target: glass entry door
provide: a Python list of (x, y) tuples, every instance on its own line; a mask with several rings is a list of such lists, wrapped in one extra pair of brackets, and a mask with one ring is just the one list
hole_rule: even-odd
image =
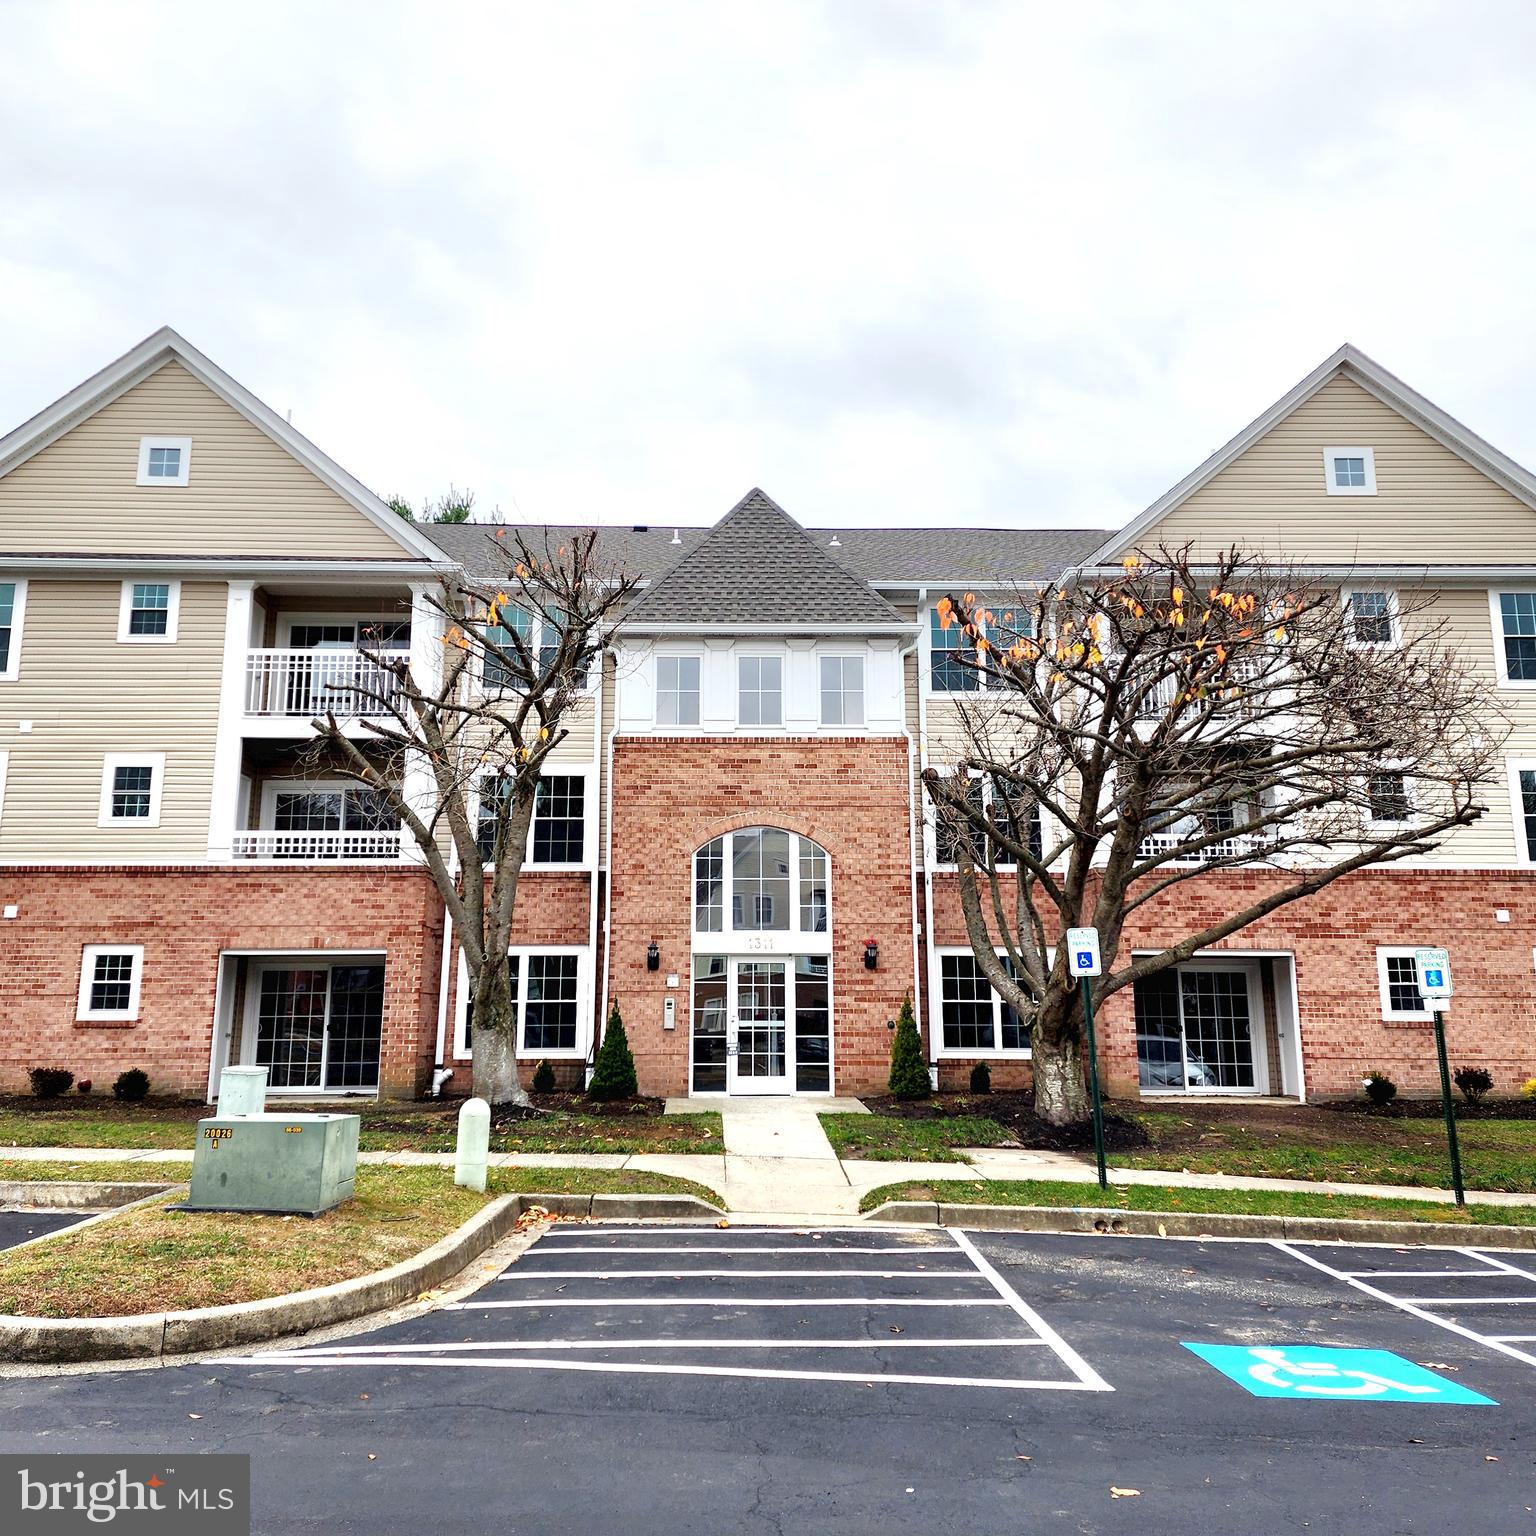
[(791, 1093), (788, 1049), (787, 961), (783, 960), (736, 959), (731, 962), (730, 1013), (727, 1044), (727, 1086), (729, 1092), (747, 1094)]
[(384, 966), (380, 965), (291, 966), (267, 965), (253, 968), (248, 984), (243, 1063), (268, 1067), (268, 1087), (273, 1092), (377, 1091), (378, 1083), (384, 995)]
[(1144, 1092), (1267, 1092), (1268, 1076), (1262, 1020), (1263, 1010), (1252, 969), (1196, 965), (1168, 969), (1134, 983), (1134, 993), (1140, 1086)]

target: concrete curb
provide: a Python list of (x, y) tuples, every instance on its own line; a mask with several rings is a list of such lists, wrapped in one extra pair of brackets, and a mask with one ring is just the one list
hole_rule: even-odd
[(129, 1183), (81, 1181), (0, 1181), (0, 1208), (112, 1210), (177, 1186), (177, 1180)]
[(1299, 1241), (1347, 1241), (1401, 1245), (1463, 1246), (1473, 1245), (1536, 1250), (1536, 1226), (1483, 1225), (1212, 1213), (1130, 1211), (1088, 1207), (1029, 1207), (908, 1202), (888, 1202), (865, 1214), (865, 1220), (1026, 1232), (1187, 1237), (1245, 1237)]
[(0, 1364), (56, 1364), (87, 1361), (142, 1360), (213, 1351), (301, 1333), (346, 1322), (402, 1304), (452, 1278), (513, 1229), (519, 1217), (535, 1206), (560, 1216), (605, 1219), (720, 1219), (726, 1213), (694, 1196), (517, 1194), (499, 1197), (455, 1231), (422, 1253), (387, 1269), (328, 1286), (258, 1301), (211, 1308), (110, 1318), (56, 1319), (0, 1315)]

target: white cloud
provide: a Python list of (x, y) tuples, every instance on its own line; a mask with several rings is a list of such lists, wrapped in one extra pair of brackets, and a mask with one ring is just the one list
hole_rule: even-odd
[(1529, 163), (1536, 140), (1536, 11), (1522, 4), (1057, 5), (766, 2), (759, 5), (361, 6), (19, 5), (8, 8), (7, 88), (0, 96), (0, 422), (16, 423), (161, 323), (173, 324), (372, 485), (420, 498), (453, 481), (524, 517), (706, 522), (758, 482), (806, 521), (1112, 524), (1137, 511), (1347, 338), (1519, 458), (1536, 459)]

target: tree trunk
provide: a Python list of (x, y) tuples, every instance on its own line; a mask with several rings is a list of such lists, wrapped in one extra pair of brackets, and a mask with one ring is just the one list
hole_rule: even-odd
[(1054, 994), (1048, 991), (1040, 1010), (1033, 1036), (1033, 1069), (1034, 1113), (1049, 1125), (1064, 1127), (1078, 1125), (1091, 1120), (1091, 1108), (1087, 1086), (1080, 1010), (1073, 993)]
[(512, 1000), (508, 968), (503, 958), (501, 964), (491, 963), (470, 978), (473, 1001), (472, 1030), (472, 1084), (474, 1093), (494, 1108), (509, 1104), (527, 1108), (532, 1104), (518, 1076), (515, 1045), (516, 1031), (516, 1008)]

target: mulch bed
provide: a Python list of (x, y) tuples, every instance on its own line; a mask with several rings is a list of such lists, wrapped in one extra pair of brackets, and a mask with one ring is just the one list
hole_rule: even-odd
[[(1384, 1107), (1377, 1107), (1362, 1098), (1326, 1102), (1317, 1106), (1332, 1112), (1367, 1118), (1394, 1119), (1441, 1119), (1443, 1115), (1441, 1100), (1437, 1097), (1433, 1099), (1396, 1100)], [(1458, 1119), (1493, 1118), (1497, 1119), (1536, 1120), (1536, 1098), (1488, 1098), (1478, 1105), (1470, 1105), (1458, 1095), (1454, 1099)]]
[[(996, 1092), (988, 1094), (937, 1094), (926, 1100), (906, 1101), (887, 1096), (866, 1096), (861, 1100), (875, 1114), (917, 1120), (929, 1120), (965, 1116), (990, 1118), (1009, 1130), (1012, 1142), (1026, 1149), (1070, 1152), (1093, 1151), (1092, 1124), (1063, 1128), (1046, 1124), (1035, 1116), (1032, 1094), (1021, 1092)], [(1106, 1149), (1111, 1152), (1135, 1151), (1152, 1145), (1149, 1136), (1137, 1123), (1109, 1109), (1105, 1115)]]

